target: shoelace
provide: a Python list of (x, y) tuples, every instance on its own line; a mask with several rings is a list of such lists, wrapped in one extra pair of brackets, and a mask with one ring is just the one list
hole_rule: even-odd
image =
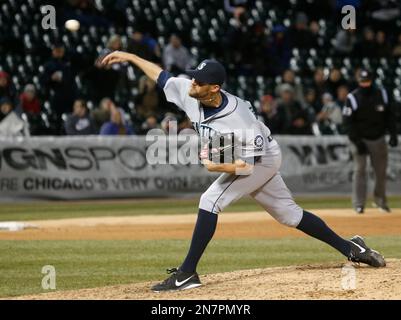
[[(176, 268), (172, 268), (170, 269), (166, 269), (166, 272), (169, 274), (173, 274), (173, 275), (178, 272), (178, 269)], [(162, 282), (162, 284), (166, 284), (171, 280), (172, 276), (169, 277)]]
[(171, 268), (166, 270), (168, 274), (170, 274), (178, 272), (178, 268)]
[(348, 258), (348, 261), (354, 262), (355, 263), (359, 265), (360, 265), (360, 262), (358, 258), (354, 256), (354, 255), (352, 252)]

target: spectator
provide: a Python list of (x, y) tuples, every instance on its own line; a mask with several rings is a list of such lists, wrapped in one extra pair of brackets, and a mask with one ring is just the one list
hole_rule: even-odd
[(161, 122), (161, 127), (163, 131), (167, 134), (169, 134), (170, 131), (172, 131), (176, 130), (177, 133), (178, 129), (178, 122), (177, 118), (174, 113), (167, 112)]
[(65, 49), (62, 43), (57, 42), (53, 45), (52, 52), (52, 57), (44, 66), (44, 72), (42, 76), (42, 87), (51, 90), (47, 95), (51, 97), (50, 102), (52, 110), (56, 115), (57, 119), (61, 119), (61, 115), (64, 113), (70, 113), (76, 96), (76, 86), (74, 76), (69, 62), (65, 57)]
[(303, 49), (307, 49), (313, 47), (317, 47), (317, 41), (310, 30), (308, 28), (308, 18), (305, 13), (299, 12), (296, 17), (295, 23), (289, 30), (289, 35), (291, 42), (292, 46), (298, 48)]
[(392, 53), (393, 56), (399, 58), (397, 57), (401, 57), (401, 33), (399, 33), (397, 37), (397, 42), (394, 47)]
[(386, 41), (386, 34), (382, 31), (378, 31), (376, 34), (376, 43), (377, 49), (376, 53), (378, 57), (382, 57), (386, 58), (390, 57), (391, 53), (391, 48), (390, 44)]
[(10, 79), (9, 74), (3, 71), (0, 71), (0, 99), (9, 99), (10, 101), (14, 101), (16, 92), (13, 84), (11, 80)]
[(299, 81), (297, 81), (296, 76), (293, 70), (289, 69), (288, 69), (283, 72), (282, 77), (282, 83), (286, 83), (290, 85), (294, 88), (295, 92), (295, 99), (302, 103), (304, 98), (303, 89), (302, 83)]
[(321, 111), (317, 114), (316, 119), (319, 125), (320, 132), (323, 134), (339, 134), (341, 130), (339, 127), (342, 123), (342, 110), (340, 106), (333, 101), (333, 96), (329, 93), (325, 93), (322, 98), (323, 106)]
[(118, 110), (121, 114), (121, 118), (124, 123), (125, 123), (125, 114), (124, 110), (116, 106), (114, 102), (109, 98), (104, 98), (100, 101), (99, 108), (93, 110), (91, 114), (96, 131), (98, 132), (104, 123), (109, 121), (113, 110)]
[(304, 103), (304, 109), (309, 110), (313, 110), (313, 114), (319, 113), (322, 107), (321, 103), (318, 101), (315, 89), (313, 88), (309, 88), (305, 90), (305, 93), (303, 101)]
[(270, 71), (274, 76), (281, 74), (284, 70), (288, 68), (291, 56), (290, 44), (286, 32), (286, 28), (282, 25), (278, 25), (273, 28), (271, 37), (269, 40), (267, 51), (268, 51), (268, 56), (266, 60), (269, 64)]
[(330, 70), (329, 77), (326, 82), (326, 91), (327, 91), (333, 96), (337, 94), (337, 90), (341, 85), (345, 85), (347, 83), (346, 82), (341, 73), (340, 69), (336, 68), (334, 68)]
[(101, 51), (100, 56), (95, 62), (93, 66), (85, 73), (84, 77), (91, 84), (92, 92), (91, 96), (95, 103), (99, 103), (100, 100), (105, 97), (110, 97), (114, 100), (117, 92), (119, 89), (128, 87), (126, 76), (128, 63), (114, 64), (110, 66), (101, 65), (101, 60), (104, 56), (113, 51), (121, 50), (122, 46), (121, 37), (117, 35), (112, 35), (108, 41), (106, 48)]
[(19, 118), (15, 111), (13, 110), (13, 106), (11, 101), (7, 99), (0, 100), (0, 136), (29, 136), (29, 132), (27, 124), (23, 120)]
[(336, 35), (334, 40), (333, 41), (333, 45), (336, 53), (340, 55), (341, 56), (350, 56), (353, 51), (356, 44), (356, 39), (355, 30), (353, 29), (346, 29), (348, 30), (341, 29)]
[(277, 124), (278, 133), (283, 134), (290, 134), (307, 135), (312, 134), (311, 126), (309, 118), (307, 111), (303, 109), (300, 103), (295, 98), (295, 94), (294, 90), (291, 85), (286, 84), (280, 85), (280, 99), (278, 103), (277, 109), (277, 113), (274, 118), (274, 120)]
[[(110, 21), (102, 15), (102, 11), (103, 7), (98, 5), (98, 2), (93, 0), (68, 0), (63, 11), (64, 18), (65, 20), (72, 19), (76, 19), (80, 21), (81, 25), (88, 27), (91, 26), (107, 28), (110, 26)], [(61, 1), (52, 1), (51, 3), (56, 4)]]
[(363, 31), (363, 38), (357, 42), (356, 46), (355, 47), (355, 55), (361, 58), (366, 57), (370, 58), (376, 56), (376, 53), (377, 45), (375, 41), (375, 34), (371, 27), (365, 27)]
[(348, 92), (349, 94), (349, 90), (348, 86), (344, 85), (342, 85), (337, 88), (336, 101), (337, 104), (342, 107), (343, 106), (345, 105), (347, 98)]
[(142, 123), (141, 127), (141, 131), (140, 134), (145, 135), (151, 130), (154, 129), (159, 129), (161, 128), (157, 121), (157, 118), (153, 115), (151, 115), (146, 118), (146, 120)]
[[(316, 67), (313, 77), (313, 81), (312, 86), (315, 91), (317, 105), (321, 106), (321, 100), (322, 96), (326, 89), (326, 78), (324, 70), (322, 67), (318, 67), (317, 69)], [(317, 110), (315, 111), (321, 111), (319, 110), (321, 109)]]
[[(268, 51), (268, 44), (269, 40), (264, 23), (261, 21), (257, 21), (249, 28), (243, 36), (243, 40), (241, 56), (241, 62), (246, 66), (250, 66), (253, 75), (254, 74), (263, 75), (267, 73), (266, 55)], [(238, 38), (235, 38), (231, 41), (238, 42), (239, 40)]]
[(249, 9), (252, 4), (252, 1), (248, 0), (224, 0), (224, 7), (226, 11), (230, 13), (234, 17), (237, 22), (238, 26), (239, 25), (243, 24), (246, 19), (246, 15), (247, 9)]
[(111, 111), (111, 116), (109, 121), (103, 124), (100, 130), (100, 135), (130, 135), (134, 134), (133, 128), (129, 125), (127, 125), (123, 119), (121, 112), (117, 108), (113, 108)]
[(160, 111), (161, 98), (162, 99), (161, 93), (155, 82), (151, 80), (148, 76), (144, 75), (139, 79), (139, 86), (138, 95), (135, 100), (136, 104), (135, 109), (136, 117), (140, 119), (144, 119), (154, 114), (158, 114)]
[(73, 113), (67, 116), (65, 123), (65, 130), (67, 135), (88, 135), (95, 134), (96, 132), (89, 114), (88, 108), (85, 101), (81, 99), (79, 99), (74, 102), (73, 109)]
[(190, 69), (193, 63), (191, 56), (187, 48), (183, 46), (180, 38), (175, 34), (171, 34), (169, 44), (164, 48), (163, 57), (163, 63), (166, 70), (176, 75), (185, 72), (186, 69)]
[(22, 114), (22, 112), (33, 115), (33, 114), (38, 115), (41, 111), (41, 107), (40, 102), (36, 95), (36, 89), (34, 85), (32, 84), (27, 84), (24, 89), (23, 93), (19, 96), (19, 100), (18, 113)]
[(29, 125), (29, 131), (30, 135), (35, 136), (47, 135), (52, 134), (52, 132), (49, 128), (49, 126), (46, 117), (42, 117), (43, 114), (41, 113), (36, 114), (32, 113), (25, 113), (26, 119)]
[[(348, 86), (347, 85), (343, 85), (339, 87), (338, 86), (337, 92), (336, 103), (341, 109), (346, 103), (347, 97), (350, 91)], [(337, 127), (339, 134), (345, 134), (345, 129), (341, 120), (341, 124), (338, 124)]]
[[(108, 40), (106, 48), (102, 51), (100, 55), (103, 57), (109, 53), (113, 52), (111, 51), (121, 50), (122, 46), (122, 41), (120, 36), (115, 34), (114, 34)], [(121, 64), (116, 64), (118, 65), (114, 68), (120, 68), (121, 66)]]
[(4, 98), (0, 100), (0, 107), (1, 105), (0, 114), (0, 122), (11, 112), (13, 108), (12, 105), (11, 101), (6, 98)]
[(324, 44), (323, 38), (321, 41), (320, 38), (320, 26), (318, 22), (316, 21), (311, 21), (309, 27), (312, 39), (312, 47), (316, 47), (323, 46)]
[(271, 95), (265, 95), (261, 97), (261, 107), (260, 114), (263, 120), (263, 121), (269, 128), (273, 134), (278, 133), (279, 130), (277, 122), (275, 117), (277, 113), (277, 104), (274, 99), (275, 98)]
[[(223, 45), (226, 49), (224, 51), (226, 63), (231, 63), (235, 65), (239, 70), (245, 63), (247, 51), (256, 49), (248, 46), (252, 40), (254, 36), (257, 36), (257, 34), (252, 33), (252, 38), (250, 41), (247, 36), (249, 36), (247, 27), (238, 23), (230, 23), (226, 35), (223, 39)], [(259, 45), (263, 45), (262, 41)]]
[(156, 40), (151, 37), (150, 35), (146, 34), (142, 28), (138, 27), (133, 33), (130, 38), (128, 44), (127, 51), (131, 53), (135, 54), (147, 60), (155, 61), (160, 60), (161, 54), (160, 48)]
[(358, 76), (361, 70), (361, 67), (356, 67), (353, 71), (352, 76), (348, 81), (347, 85), (349, 89), (350, 92), (355, 89), (358, 88)]

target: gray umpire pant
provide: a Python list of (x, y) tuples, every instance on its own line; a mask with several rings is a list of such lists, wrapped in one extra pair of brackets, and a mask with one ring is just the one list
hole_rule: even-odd
[(352, 202), (354, 207), (365, 206), (367, 194), (367, 174), (366, 169), (368, 155), (369, 157), (374, 171), (375, 177), (374, 200), (377, 205), (382, 206), (387, 204), (386, 195), (386, 174), (388, 154), (387, 145), (384, 136), (376, 140), (369, 140), (363, 139), (363, 142), (367, 145), (368, 154), (359, 155), (355, 146), (352, 142), (351, 145), (351, 151), (353, 155), (354, 161), (353, 186), (352, 189)]

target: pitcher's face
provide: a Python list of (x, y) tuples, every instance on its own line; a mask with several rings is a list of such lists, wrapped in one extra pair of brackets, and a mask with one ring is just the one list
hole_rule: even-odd
[(208, 84), (196, 81), (195, 79), (192, 79), (191, 87), (190, 88), (188, 94), (192, 97), (199, 100), (203, 100), (208, 98), (210, 97), (217, 92), (218, 92), (220, 86)]

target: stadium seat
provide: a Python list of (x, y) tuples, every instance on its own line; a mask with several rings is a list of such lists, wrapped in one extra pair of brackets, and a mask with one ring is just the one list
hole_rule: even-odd
[[(180, 32), (189, 43), (187, 45), (196, 62), (209, 57), (222, 58), (219, 46), (230, 25), (234, 21), (231, 15), (226, 13), (223, 1), (215, 0), (204, 2), (192, 0), (136, 0), (126, 1), (127, 7), (124, 13), (128, 22), (127, 26), (99, 27), (82, 23), (79, 31), (73, 32), (64, 29), (61, 23), (56, 30), (43, 30), (40, 26), (42, 15), (37, 10), (41, 2), (37, 0), (8, 0), (0, 4), (0, 22), (3, 34), (10, 36), (15, 43), (12, 50), (0, 44), (0, 69), (9, 73), (17, 91), (21, 90), (26, 83), (34, 83), (39, 94), (43, 94), (39, 79), (43, 71), (43, 66), (50, 56), (50, 49), (55, 40), (61, 40), (72, 54), (76, 53), (78, 57), (91, 65), (105, 47), (110, 36), (114, 34), (121, 35), (125, 47), (140, 17), (144, 17), (154, 25), (153, 35), (163, 49), (167, 43), (171, 32)], [(291, 48), (290, 68), (300, 76), (311, 75), (316, 67), (321, 66), (328, 68), (339, 67), (345, 79), (353, 78), (356, 66), (363, 66), (376, 70), (378, 81), (389, 88), (400, 97), (401, 58), (376, 58), (341, 57), (333, 56), (330, 40), (334, 38), (338, 30), (338, 24), (332, 21), (319, 18), (318, 47), (305, 50), (298, 48)], [(251, 101), (259, 101), (261, 93), (272, 92), (278, 82), (267, 73), (256, 77), (245, 68), (240, 68), (230, 60), (226, 66), (230, 77), (226, 85), (227, 90), (243, 94)], [(300, 1), (293, 0), (288, 2), (255, 0), (254, 7), (249, 10), (247, 23), (263, 21), (269, 33), (278, 23), (290, 27), (295, 19)], [(137, 93), (138, 74), (130, 67), (128, 77), (132, 84), (132, 89), (128, 92), (119, 94), (118, 99), (129, 110), (133, 110), (131, 101)], [(81, 77), (82, 72), (78, 72), (76, 82), (79, 90), (86, 93), (88, 85)], [(43, 113), (50, 115), (52, 110), (44, 108)], [(43, 102), (51, 98), (43, 95)], [(397, 22), (401, 28), (401, 18)]]

